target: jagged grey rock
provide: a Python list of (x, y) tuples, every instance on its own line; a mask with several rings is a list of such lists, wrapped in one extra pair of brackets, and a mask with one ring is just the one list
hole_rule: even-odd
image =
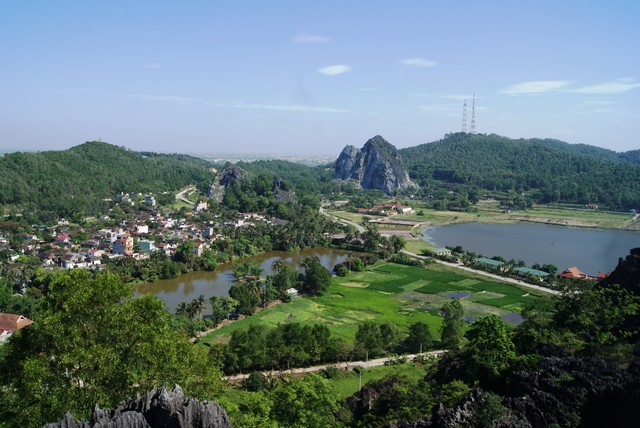
[(416, 186), (410, 179), (404, 167), (399, 153), (395, 147), (380, 136), (375, 136), (366, 142), (361, 150), (351, 145), (346, 146), (341, 153), (335, 163), (334, 178), (352, 182), (365, 189), (380, 189), (390, 196)]
[(238, 182), (243, 180), (247, 177), (248, 173), (246, 170), (236, 166), (231, 166), (224, 169), (217, 174), (207, 193), (207, 196), (213, 198), (218, 202), (222, 202), (224, 196), (224, 192), (226, 188)]
[(68, 412), (60, 422), (47, 424), (44, 428), (203, 428), (207, 427), (218, 428), (231, 428), (231, 424), (225, 411), (215, 402), (197, 400), (183, 395), (182, 389), (177, 385), (170, 391), (164, 388), (154, 389), (144, 396), (123, 402), (114, 410), (102, 409), (96, 405), (90, 421), (78, 421)]

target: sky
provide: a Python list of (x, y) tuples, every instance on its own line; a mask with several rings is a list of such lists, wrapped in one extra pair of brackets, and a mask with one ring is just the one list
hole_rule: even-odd
[(370, 138), (379, 134), (400, 149), (439, 140), (447, 133), (462, 131), (464, 99), (467, 99), (467, 130), (471, 122), (474, 93), (476, 132), (518, 138), (552, 138), (624, 151), (640, 148), (640, 2), (635, 0), (437, 1), (212, 1), (0, 1), (0, 150), (62, 150), (96, 139), (133, 150), (178, 153), (338, 154), (347, 143), (360, 148)]

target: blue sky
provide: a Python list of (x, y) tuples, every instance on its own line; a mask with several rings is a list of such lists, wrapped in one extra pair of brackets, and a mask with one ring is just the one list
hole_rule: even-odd
[(0, 149), (41, 150), (65, 149), (95, 139), (136, 150), (187, 153), (235, 153), (338, 154), (347, 143), (361, 147), (367, 139), (379, 134), (399, 148), (430, 142), (461, 130), (464, 98), (468, 103), (468, 124), (471, 120), (471, 98), (475, 92), (477, 131), (517, 138), (555, 138), (571, 143), (584, 143), (621, 151), (639, 148), (640, 82), (640, 1), (583, 1), (324, 1), (320, 2), (266, 1), (22, 1), (0, 2)]

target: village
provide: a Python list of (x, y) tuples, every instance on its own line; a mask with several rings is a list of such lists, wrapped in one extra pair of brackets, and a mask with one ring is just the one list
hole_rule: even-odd
[(151, 195), (119, 194), (116, 199), (118, 204), (135, 208), (130, 210), (124, 218), (116, 222), (108, 214), (85, 222), (83, 227), (72, 223), (65, 219), (60, 219), (55, 226), (41, 225), (33, 225), (31, 231), (12, 235), (0, 233), (0, 256), (3, 261), (0, 270), (5, 278), (12, 278), (26, 266), (22, 259), (26, 256), (31, 258), (36, 257), (40, 259), (40, 265), (47, 273), (59, 269), (72, 269), (81, 268), (97, 270), (103, 270), (107, 261), (124, 257), (139, 259), (149, 258), (153, 252), (159, 252), (171, 259), (180, 244), (186, 242), (192, 242), (194, 256), (200, 257), (213, 241), (225, 239), (222, 229), (251, 227), (257, 222), (270, 225), (273, 221), (257, 213), (239, 214), (231, 221), (199, 221), (193, 220), (198, 213), (203, 213), (208, 207), (206, 202), (195, 203), (193, 210), (183, 210), (176, 212), (158, 209), (155, 198)]

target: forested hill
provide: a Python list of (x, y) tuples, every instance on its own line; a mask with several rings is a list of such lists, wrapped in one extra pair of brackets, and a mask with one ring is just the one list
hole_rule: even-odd
[(411, 178), (422, 186), (437, 186), (451, 183), (476, 187), (490, 191), (525, 192), (536, 202), (570, 202), (584, 204), (595, 203), (611, 209), (623, 209), (640, 208), (640, 157), (637, 151), (618, 153), (597, 147), (584, 145), (573, 145), (550, 139), (511, 139), (495, 135), (473, 135), (465, 133), (454, 133), (438, 141), (400, 150), (402, 156)]
[(37, 211), (40, 218), (54, 218), (80, 212), (89, 215), (98, 213), (102, 208), (99, 202), (104, 198), (111, 198), (119, 192), (158, 192), (177, 189), (193, 183), (210, 183), (212, 179), (209, 162), (188, 155), (136, 152), (102, 142), (86, 142), (67, 150), (30, 153), (19, 152), (7, 154), (0, 158), (0, 206), (10, 207), (15, 205), (19, 210), (30, 212)]

